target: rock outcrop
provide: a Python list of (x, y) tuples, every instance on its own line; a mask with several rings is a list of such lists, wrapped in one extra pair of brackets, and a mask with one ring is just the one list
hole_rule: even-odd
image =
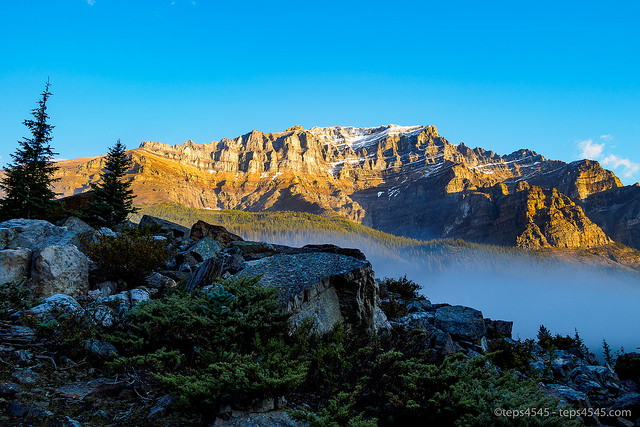
[(89, 289), (89, 260), (78, 248), (83, 240), (97, 232), (77, 218), (65, 220), (65, 226), (56, 226), (46, 221), (38, 220), (14, 219), (0, 223), (0, 268), (0, 282), (17, 281), (23, 278), (30, 278), (35, 294), (39, 297), (44, 298), (60, 293), (74, 296), (85, 295)]
[(314, 329), (320, 333), (327, 333), (336, 323), (347, 322), (362, 325), (373, 333), (375, 304), (377, 289), (370, 263), (343, 255), (317, 252), (291, 255), (281, 254), (247, 262), (242, 270), (236, 274), (247, 275), (262, 275), (258, 284), (265, 286), (275, 286), (283, 289), (282, 300), (288, 311), (292, 313), (291, 324), (298, 325), (308, 318), (314, 319)]

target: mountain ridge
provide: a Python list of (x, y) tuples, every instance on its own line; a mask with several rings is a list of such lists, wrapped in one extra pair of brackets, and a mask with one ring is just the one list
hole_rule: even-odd
[[(568, 244), (575, 247), (588, 247), (611, 242), (600, 227), (592, 222), (582, 208), (589, 196), (622, 187), (620, 180), (610, 171), (603, 169), (597, 161), (585, 160), (569, 163), (548, 159), (532, 150), (521, 149), (503, 156), (479, 147), (472, 149), (463, 144), (453, 145), (439, 134), (435, 126), (408, 126), (386, 125), (372, 128), (342, 127), (316, 127), (306, 130), (296, 125), (283, 132), (265, 133), (256, 130), (232, 139), (226, 138), (206, 144), (196, 144), (192, 141), (174, 145), (145, 141), (136, 149), (130, 150), (134, 166), (128, 173), (140, 204), (152, 204), (159, 201), (177, 202), (191, 207), (210, 209), (236, 209), (256, 212), (286, 210), (305, 212), (327, 216), (338, 215), (379, 230), (418, 239), (445, 237), (465, 238), (482, 243), (543, 247)], [(558, 191), (548, 196), (552, 207), (562, 205), (564, 209), (553, 209), (552, 215), (530, 215), (500, 225), (508, 238), (490, 242), (472, 229), (461, 227), (449, 228), (467, 202), (494, 187), (505, 196), (516, 194), (523, 181), (531, 186)], [(99, 176), (101, 157), (83, 162), (59, 163), (61, 180), (56, 190), (66, 196), (85, 191)], [(489, 197), (484, 204), (491, 217), (500, 218), (504, 209), (513, 209), (512, 197)], [(556, 239), (541, 230), (564, 230), (586, 235), (584, 238)]]

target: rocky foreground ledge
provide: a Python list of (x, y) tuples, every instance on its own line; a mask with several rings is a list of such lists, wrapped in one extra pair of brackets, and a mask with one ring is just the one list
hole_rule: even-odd
[[(0, 282), (8, 293), (19, 283), (33, 302), (23, 309), (13, 307), (0, 314), (0, 408), (7, 414), (0, 421), (15, 425), (27, 420), (40, 420), (47, 425), (126, 425), (127, 414), (124, 409), (90, 411), (83, 401), (117, 399), (119, 408), (127, 407), (147, 411), (147, 423), (160, 423), (177, 399), (170, 394), (152, 399), (141, 395), (131, 381), (123, 381), (103, 370), (90, 367), (91, 361), (111, 360), (118, 352), (117, 346), (107, 340), (87, 339), (83, 344), (89, 357), (81, 362), (44, 350), (42, 327), (59, 318), (75, 319), (87, 328), (108, 330), (143, 302), (162, 298), (175, 287), (194, 292), (211, 289), (215, 279), (244, 276), (260, 276), (258, 284), (281, 288), (280, 304), (288, 311), (290, 324), (297, 328), (310, 320), (314, 332), (325, 335), (338, 324), (350, 325), (372, 336), (388, 333), (420, 331), (426, 349), (440, 362), (457, 353), (469, 358), (481, 357), (514, 342), (511, 336), (512, 322), (485, 318), (479, 310), (468, 307), (432, 303), (422, 297), (405, 299), (399, 310), (389, 311), (389, 305), (402, 299), (377, 278), (362, 251), (329, 245), (309, 245), (301, 248), (247, 241), (223, 228), (199, 221), (191, 229), (146, 215), (136, 227), (154, 231), (153, 240), (166, 243), (173, 255), (162, 269), (147, 276), (139, 284), (108, 280), (87, 253), (87, 245), (105, 236), (118, 237), (123, 232), (104, 228), (96, 230), (76, 218), (70, 218), (57, 225), (38, 220), (16, 219), (0, 223)], [(603, 365), (591, 354), (581, 348), (547, 349), (532, 343), (527, 362), (530, 369), (545, 373), (540, 382), (541, 389), (573, 408), (610, 408), (632, 411), (629, 417), (582, 416), (581, 420), (589, 425), (605, 421), (611, 425), (639, 425), (640, 409), (639, 378), (621, 380), (609, 365)], [(307, 425), (290, 418), (284, 410), (291, 407), (282, 400), (271, 400), (226, 409), (214, 425), (242, 425), (240, 420), (252, 418), (257, 425)], [(631, 354), (624, 357), (640, 361), (640, 356)]]

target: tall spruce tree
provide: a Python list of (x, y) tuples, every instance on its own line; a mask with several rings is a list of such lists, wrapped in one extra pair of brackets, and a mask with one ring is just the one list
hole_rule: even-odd
[(54, 209), (59, 205), (55, 200), (56, 195), (51, 188), (53, 183), (59, 179), (52, 177), (58, 168), (53, 161), (53, 157), (58, 154), (53, 151), (50, 145), (52, 138), (51, 134), (54, 127), (48, 123), (47, 102), (51, 94), (48, 80), (37, 108), (32, 111), (33, 119), (28, 119), (23, 122), (31, 132), (31, 137), (25, 137), (19, 142), (19, 148), (11, 155), (13, 162), (7, 165), (4, 178), (0, 182), (0, 187), (5, 191), (5, 196), (0, 202), (0, 217), (5, 219), (23, 217), (29, 219), (33, 218), (44, 219), (50, 218)]
[(118, 139), (117, 143), (109, 149), (100, 182), (89, 184), (95, 193), (95, 199), (88, 207), (86, 213), (87, 220), (95, 225), (109, 226), (110, 227), (124, 222), (130, 214), (137, 212), (138, 208), (133, 207), (133, 200), (135, 196), (130, 188), (131, 181), (123, 179), (125, 174), (132, 164), (126, 153), (126, 146)]

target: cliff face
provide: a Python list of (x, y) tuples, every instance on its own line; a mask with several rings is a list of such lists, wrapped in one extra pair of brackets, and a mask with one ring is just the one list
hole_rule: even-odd
[[(384, 231), (416, 238), (431, 238), (444, 236), (472, 238), (479, 241), (496, 240), (484, 231), (471, 229), (501, 218), (493, 212), (505, 204), (523, 209), (526, 203), (510, 201), (515, 197), (492, 198), (497, 188), (506, 195), (512, 195), (524, 181), (543, 188), (557, 188), (558, 196), (545, 195), (545, 199), (560, 201), (567, 206), (592, 194), (620, 187), (620, 181), (596, 162), (584, 161), (571, 163), (549, 160), (530, 150), (519, 150), (505, 157), (481, 148), (472, 149), (463, 144), (453, 145), (439, 135), (435, 126), (406, 127), (390, 125), (374, 128), (336, 127), (302, 129), (299, 125), (280, 133), (263, 133), (255, 130), (240, 137), (204, 144), (186, 143), (179, 146), (154, 142), (143, 142), (139, 148), (130, 151), (134, 164), (129, 174), (139, 204), (171, 201), (198, 208), (256, 211), (294, 210), (329, 216), (338, 215)], [(89, 183), (98, 179), (103, 158), (59, 162), (61, 180), (56, 189), (65, 196), (87, 190)], [(539, 245), (592, 245), (592, 238), (555, 238), (552, 225), (540, 228)], [(593, 226), (576, 205), (558, 212), (570, 217), (577, 234)], [(483, 214), (471, 222), (464, 217), (465, 228), (457, 225), (462, 207), (471, 202), (487, 207), (477, 210)], [(497, 240), (514, 244), (519, 234)]]
[(569, 248), (601, 246), (613, 242), (602, 230), (585, 216), (581, 207), (576, 205), (570, 198), (560, 193), (555, 189), (544, 189), (521, 182), (513, 193), (509, 193), (504, 184), (500, 184), (482, 191), (469, 192), (457, 205), (456, 214), (450, 217), (445, 225), (444, 236), (458, 237), (469, 241), (484, 242), (533, 249), (552, 247)]

